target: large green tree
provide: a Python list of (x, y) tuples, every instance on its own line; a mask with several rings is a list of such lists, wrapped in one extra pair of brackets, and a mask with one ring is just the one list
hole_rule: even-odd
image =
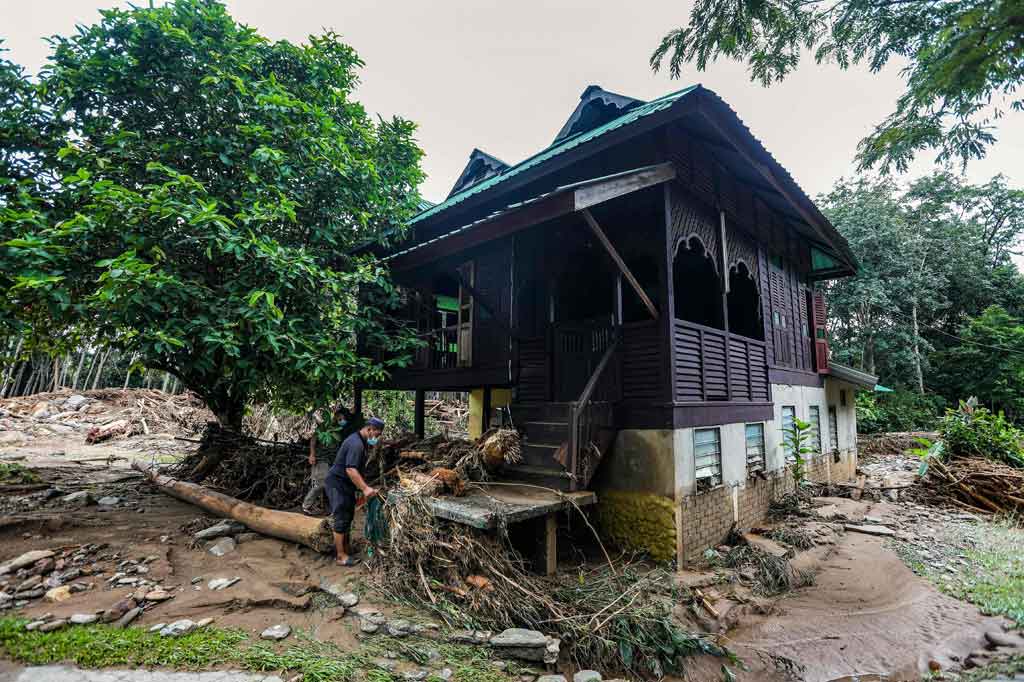
[(861, 265), (856, 277), (833, 282), (829, 288), (831, 337), (838, 358), (882, 376), (884, 382), (917, 390), (939, 390), (954, 403), (968, 388), (946, 372), (945, 352), (960, 345), (962, 329), (992, 305), (1001, 306), (1013, 316), (1024, 314), (1024, 279), (1011, 261), (1024, 235), (1022, 193), (1009, 187), (1001, 176), (981, 185), (972, 185), (949, 173), (934, 173), (903, 187), (888, 179), (863, 179), (839, 182), (832, 191), (818, 198), (823, 210), (849, 242)]
[(671, 76), (678, 77), (688, 62), (703, 70), (720, 56), (747, 63), (752, 79), (767, 86), (788, 76), (809, 53), (817, 63), (834, 62), (844, 69), (860, 63), (877, 72), (893, 61), (902, 64), (906, 89), (897, 100), (896, 109), (859, 144), (858, 161), (862, 167), (905, 170), (913, 157), (924, 149), (936, 149), (939, 162), (954, 159), (964, 162), (981, 157), (994, 141), (993, 123), (1009, 109), (1024, 109), (1018, 90), (1024, 78), (1024, 0), (725, 0), (695, 0), (686, 26), (667, 32), (649, 60), (655, 71), (667, 60)]
[[(413, 139), (414, 125), (404, 119), (374, 120), (352, 96), (361, 60), (334, 34), (312, 36), (305, 45), (271, 41), (236, 21), (215, 0), (176, 0), (164, 6), (103, 11), (100, 22), (52, 40), (53, 52), (35, 83), (7, 66), (1, 102), (17, 97), (25, 117), (42, 112), (47, 120), (26, 126), (46, 135), (32, 150), (0, 149), (7, 192), (0, 200), (5, 323), (25, 325), (37, 343), (61, 330), (76, 329), (135, 357), (143, 366), (169, 372), (205, 399), (224, 427), (238, 429), (248, 401), (273, 401), (298, 410), (325, 402), (343, 386), (380, 377), (387, 367), (357, 353), (356, 335), (390, 352), (391, 363), (402, 363), (412, 338), (382, 319), (397, 299), (384, 267), (371, 257), (350, 256), (355, 246), (381, 238), (416, 210), (420, 152)], [(16, 165), (29, 157), (52, 182), (27, 181)]]

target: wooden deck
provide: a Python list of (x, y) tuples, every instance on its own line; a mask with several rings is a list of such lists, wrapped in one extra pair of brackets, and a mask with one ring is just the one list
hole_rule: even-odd
[(434, 516), (479, 529), (493, 529), (502, 524), (511, 524), (554, 514), (575, 505), (582, 507), (594, 504), (596, 500), (595, 493), (588, 491), (565, 492), (561, 493), (529, 486), (477, 483), (470, 486), (464, 496), (458, 497), (448, 496), (430, 498), (428, 503)]

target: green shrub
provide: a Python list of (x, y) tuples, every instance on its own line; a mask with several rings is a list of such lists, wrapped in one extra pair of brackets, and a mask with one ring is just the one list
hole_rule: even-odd
[(1024, 468), (1024, 432), (1006, 420), (1002, 413), (995, 414), (986, 408), (978, 405), (976, 399), (972, 398), (967, 401), (961, 401), (957, 410), (948, 410), (940, 425), (947, 452), (954, 456), (979, 456), (1002, 461), (1011, 465)]
[(928, 431), (936, 429), (947, 403), (942, 397), (933, 395), (922, 395), (909, 391), (895, 391), (891, 393), (878, 393), (858, 392), (856, 398), (858, 432), (869, 433), (915, 431)]

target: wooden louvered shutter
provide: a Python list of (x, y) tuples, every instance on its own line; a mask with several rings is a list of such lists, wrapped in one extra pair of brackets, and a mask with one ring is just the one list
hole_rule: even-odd
[(829, 351), (827, 335), (827, 313), (824, 295), (824, 291), (815, 288), (812, 295), (812, 307), (813, 313), (812, 328), (814, 337), (815, 359), (815, 366), (818, 373), (824, 374), (829, 372)]
[(471, 367), (473, 363), (473, 338), (474, 316), (474, 303), (472, 291), (461, 283), (463, 282), (471, 287), (475, 287), (475, 269), (473, 261), (469, 261), (458, 267), (460, 278), (458, 305), (457, 366), (462, 367)]

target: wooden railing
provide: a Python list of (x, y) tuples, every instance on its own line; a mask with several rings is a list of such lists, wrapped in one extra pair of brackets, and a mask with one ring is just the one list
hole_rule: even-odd
[(448, 369), (457, 367), (457, 355), (458, 329), (456, 325), (449, 326), (428, 331), (418, 336), (425, 343), (416, 350), (413, 366), (418, 369)]
[(673, 339), (675, 356), (674, 397), (676, 402), (746, 401), (767, 402), (770, 396), (768, 378), (766, 346), (764, 342), (675, 318)]
[(569, 465), (568, 470), (574, 475), (570, 485), (572, 491), (587, 484), (593, 472), (584, 460), (585, 450), (598, 441), (598, 432), (612, 423), (612, 403), (618, 399), (617, 393), (620, 387), (617, 352), (621, 337), (621, 330), (616, 327), (609, 343), (577, 400), (569, 404), (569, 437), (567, 445)]

